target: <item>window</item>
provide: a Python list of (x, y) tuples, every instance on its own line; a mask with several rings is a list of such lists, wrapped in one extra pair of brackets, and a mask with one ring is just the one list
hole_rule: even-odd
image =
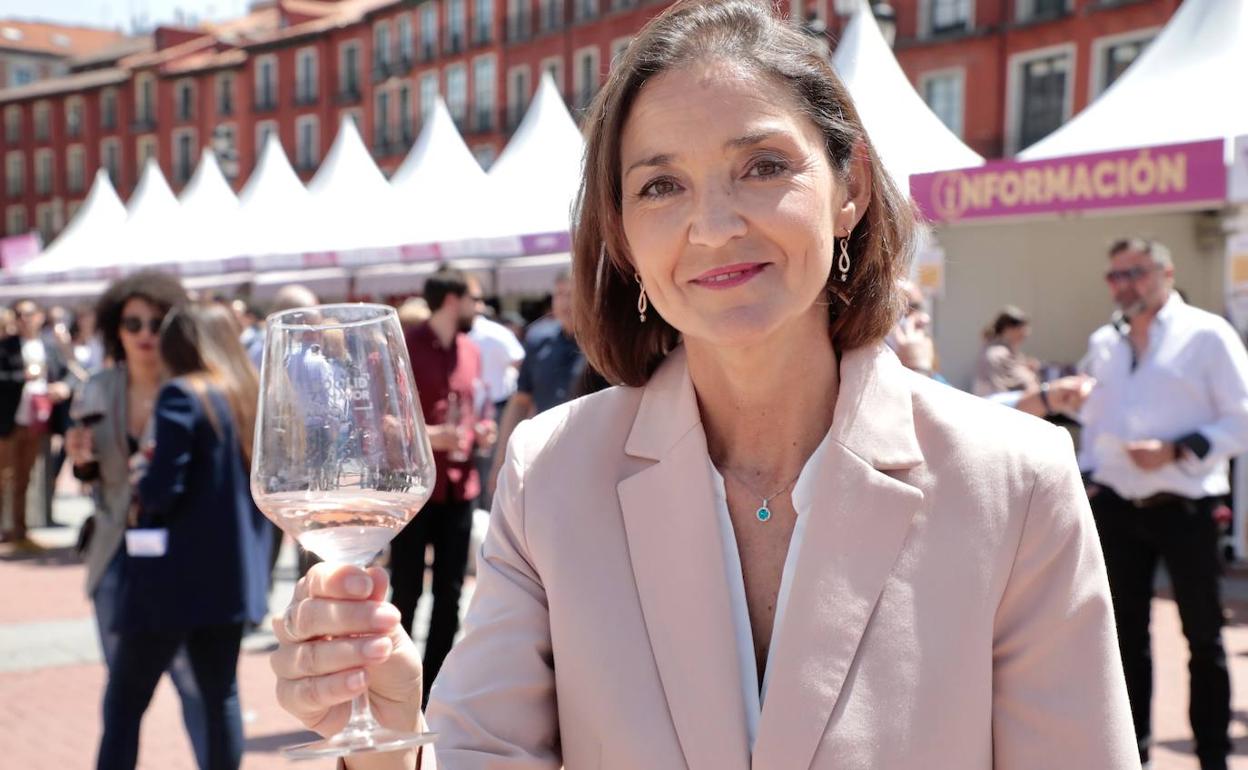
[(539, 0), (539, 32), (544, 33), (559, 29), (563, 24), (563, 0)]
[(400, 139), (405, 148), (411, 145), (415, 138), (415, 129), (412, 100), (412, 88), (410, 82), (404, 80), (400, 85), (398, 91), (398, 112)]
[(25, 206), (15, 205), (6, 207), (6, 229), (7, 235), (12, 236), (22, 235), (28, 233), (28, 226)]
[(141, 177), (145, 165), (149, 158), (156, 159), (158, 151), (158, 139), (154, 136), (140, 137), (136, 143), (136, 159), (137, 177)]
[(465, 120), (467, 111), (467, 77), (466, 68), (461, 64), (455, 64), (446, 68), (446, 90), (447, 106), (452, 118), (461, 129)]
[(930, 35), (936, 35), (949, 34), (966, 31), (973, 27), (971, 0), (925, 0), (927, 4), (926, 33)]
[(277, 108), (277, 59), (273, 54), (256, 58), (255, 73), (255, 109), (259, 111), (270, 111)]
[(491, 56), (482, 56), (473, 61), (474, 125), (476, 131), (492, 131), (495, 126), (496, 98), (497, 88), (495, 58)]
[(318, 98), (318, 60), (316, 48), (306, 47), (298, 50), (296, 54), (296, 76), (295, 103), (302, 106), (315, 104)]
[(491, 42), (493, 37), (493, 26), (494, 4), (493, 0), (474, 0), (473, 19), (473, 42), (477, 45), (487, 44)]
[(352, 101), (360, 99), (360, 43), (353, 41), (340, 46), (339, 53), (340, 57), (339, 86), (340, 100), (347, 101)]
[(5, 173), (6, 179), (6, 194), (10, 197), (16, 197), (24, 195), (25, 181), (25, 156), (20, 152), (11, 152), (6, 155)]
[(68, 148), (66, 154), (66, 188), (71, 193), (79, 193), (85, 189), (85, 176), (86, 160), (84, 148), (79, 145)]
[(174, 152), (173, 163), (174, 178), (175, 184), (181, 185), (186, 183), (192, 176), (197, 155), (196, 136), (194, 129), (182, 129), (174, 133), (173, 140), (173, 148)]
[(144, 73), (135, 77), (135, 120), (140, 130), (147, 130), (155, 126), (156, 105), (155, 76), (149, 73)]
[(115, 187), (120, 185), (121, 179), (121, 152), (120, 139), (112, 138), (103, 140), (100, 145), (101, 151), (101, 166), (108, 174), (112, 183)]
[(374, 132), (373, 149), (376, 154), (388, 154), (391, 134), (390, 129), (391, 114), (390, 109), (390, 92), (386, 89), (377, 90), (375, 97), (374, 124)]
[(38, 222), (38, 228), (42, 239), (45, 244), (52, 241), (57, 232), (56, 211), (55, 207), (51, 204), (39, 204), (36, 208), (36, 214)]
[(5, 111), (4, 115), (5, 121), (5, 140), (9, 143), (18, 143), (21, 139), (21, 127), (22, 115), (21, 108), (17, 106), (9, 106)]
[(1070, 113), (1071, 91), (1071, 72), (1073, 68), (1073, 51), (1063, 50), (1059, 52), (1031, 53), (1016, 61), (1012, 79), (1015, 85), (1013, 104), (1014, 112), (1013, 150), (1018, 151), (1029, 146), (1062, 125)]
[(508, 87), (507, 128), (511, 130), (518, 126), (528, 105), (531, 89), (530, 70), (528, 66), (517, 66), (510, 69), (508, 76)]
[(114, 88), (109, 88), (102, 91), (101, 96), (101, 128), (105, 131), (111, 131), (117, 129), (118, 119), (118, 91)]
[(42, 149), (35, 152), (35, 194), (41, 196), (49, 195), (53, 192), (54, 172), (54, 157), (52, 149)]
[(390, 63), (392, 54), (391, 46), (390, 28), (388, 22), (379, 22), (374, 25), (373, 34), (373, 59), (374, 81), (383, 79), (389, 76)]
[(319, 160), (319, 122), (316, 116), (310, 115), (301, 117), (296, 120), (296, 165), (301, 170), (311, 170), (315, 168)]
[(596, 46), (580, 50), (576, 55), (576, 65), (574, 73), (575, 108), (583, 110), (588, 107), (598, 89), (599, 50)]
[(420, 8), (420, 52), (422, 61), (429, 61), (437, 55), (438, 49), (438, 33), (437, 4), (433, 2), (428, 2)]
[(621, 11), (636, 7), (637, 0), (611, 0), (611, 11)]
[(36, 74), (34, 68), (28, 65), (20, 64), (15, 66), (12, 78), (11, 85), (16, 87), (29, 84), (34, 82), (36, 78)]
[(1067, 0), (1018, 0), (1017, 11), (1017, 17), (1020, 22), (1041, 21), (1058, 18), (1066, 14), (1067, 8)]
[(231, 123), (217, 125), (214, 130), (211, 144), (219, 162), (222, 172), (227, 179), (233, 180), (238, 176), (239, 168), (237, 146), (237, 133), (236, 126)]
[(50, 138), (51, 128), (51, 108), (49, 103), (45, 101), (35, 102), (33, 110), (34, 122), (34, 138), (36, 142), (48, 141)]
[(466, 22), (466, 15), (465, 0), (447, 0), (447, 48), (450, 53), (457, 53), (463, 50), (465, 44)]
[(543, 74), (549, 74), (557, 90), (562, 94), (564, 90), (563, 69), (563, 62), (562, 57), (558, 56), (546, 57), (541, 61), (540, 70)]
[(931, 73), (920, 78), (922, 96), (929, 107), (952, 132), (960, 138), (963, 134), (964, 89), (965, 75), (963, 70), (945, 72)]
[(524, 41), (531, 35), (532, 26), (531, 13), (531, 0), (508, 0), (507, 11), (507, 40), (512, 41)]
[(439, 92), (438, 72), (432, 71), (421, 75), (419, 83), (419, 89), (420, 106), (422, 121), (427, 117), (434, 108)]
[(1155, 29), (1142, 32), (1138, 31), (1093, 41), (1094, 61), (1093, 84), (1092, 93), (1094, 97), (1110, 87), (1135, 61), (1143, 52), (1151, 42), (1156, 33)]
[(70, 201), (66, 207), (66, 222), (72, 222), (82, 204), (82, 201)]
[(188, 122), (194, 119), (195, 83), (189, 79), (182, 79), (175, 85), (176, 101), (176, 117), (179, 122)]
[(258, 121), (255, 128), (256, 134), (256, 138), (255, 149), (257, 162), (262, 155), (265, 147), (268, 142), (270, 135), (277, 136), (277, 125), (275, 121), (271, 120)]
[(406, 13), (399, 16), (397, 22), (397, 33), (400, 63), (404, 72), (410, 71), (411, 66), (415, 59), (412, 18), (410, 13)]
[(222, 73), (216, 76), (217, 98), (217, 112), (219, 116), (229, 116), (233, 114), (234, 108), (234, 90), (235, 78), (234, 73)]
[(590, 20), (597, 16), (598, 12), (598, 0), (574, 0), (574, 19), (578, 22), (582, 22)]
[(627, 49), (631, 41), (630, 37), (616, 38), (611, 44), (611, 58), (609, 66), (612, 70), (616, 65)]
[(480, 145), (472, 148), (471, 152), (478, 163), (484, 170), (488, 171), (497, 157), (497, 151), (492, 145)]
[(66, 135), (70, 138), (77, 138), (81, 136), (84, 128), (84, 106), (82, 98), (75, 96), (67, 99), (65, 103), (66, 121)]

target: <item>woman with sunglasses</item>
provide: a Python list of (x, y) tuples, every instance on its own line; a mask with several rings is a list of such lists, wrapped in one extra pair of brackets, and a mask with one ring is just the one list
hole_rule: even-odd
[[(104, 343), (107, 365), (93, 375), (82, 392), (95, 391), (98, 407), (85, 413), (86, 399), (75, 409), (79, 422), (67, 432), (66, 450), (77, 477), (93, 484), (94, 513), (80, 534), (80, 547), (87, 565), (87, 591), (94, 605), (104, 660), (110, 671), (119, 654), (120, 636), (114, 629), (124, 553), (123, 539), (132, 498), (130, 459), (137, 453), (165, 377), (159, 350), (159, 333), (164, 317), (171, 309), (189, 302), (186, 293), (177, 277), (157, 271), (143, 271), (114, 282), (101, 297), (96, 308), (97, 325)], [(207, 738), (201, 698), (185, 654), (180, 654), (168, 670), (182, 701), (183, 716), (200, 767), (207, 767)]]

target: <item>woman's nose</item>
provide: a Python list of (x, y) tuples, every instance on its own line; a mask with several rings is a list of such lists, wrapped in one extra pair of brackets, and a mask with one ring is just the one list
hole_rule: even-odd
[(689, 242), (694, 245), (710, 248), (717, 248), (746, 233), (746, 222), (737, 209), (737, 199), (729, 185), (712, 185), (695, 195), (693, 209), (689, 226)]

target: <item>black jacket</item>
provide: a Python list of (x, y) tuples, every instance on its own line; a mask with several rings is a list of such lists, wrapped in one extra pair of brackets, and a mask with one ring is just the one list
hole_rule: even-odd
[[(25, 365), (22, 355), (22, 338), (15, 335), (0, 339), (0, 438), (9, 435), (14, 429), (16, 416), (25, 382)], [(47, 356), (47, 378), (49, 383), (64, 382), (72, 387), (74, 382), (66, 361), (54, 341), (45, 336), (43, 338)], [(69, 400), (54, 407), (49, 426), (51, 433), (64, 433), (68, 422)]]

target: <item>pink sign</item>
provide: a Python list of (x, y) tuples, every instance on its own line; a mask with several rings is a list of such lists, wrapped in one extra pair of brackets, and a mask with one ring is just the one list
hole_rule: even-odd
[(0, 266), (9, 270), (15, 269), (32, 259), (40, 253), (42, 246), (38, 232), (33, 231), (25, 234), (0, 238)]
[(1125, 209), (1173, 204), (1222, 203), (1227, 199), (1227, 178), (1222, 139), (1194, 143), (1170, 145), (1023, 162), (999, 161), (979, 167), (917, 175), (910, 179), (911, 194), (925, 216), (932, 222), (948, 222), (1102, 209)]

